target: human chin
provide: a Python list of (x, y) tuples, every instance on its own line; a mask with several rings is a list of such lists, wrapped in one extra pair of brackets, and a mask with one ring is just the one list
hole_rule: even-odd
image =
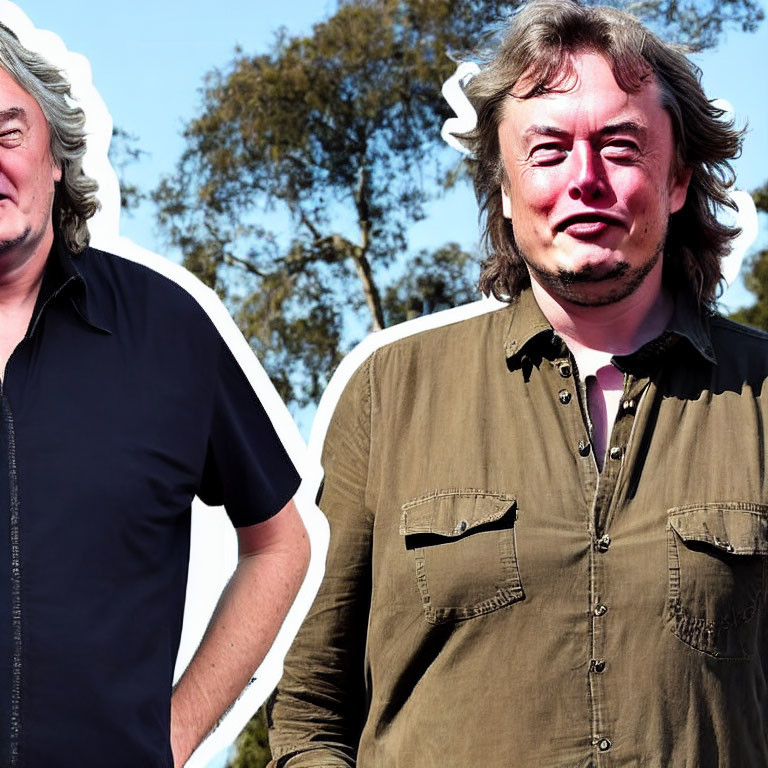
[(13, 230), (7, 232), (0, 222), (0, 252), (4, 252), (17, 246), (26, 241), (29, 237), (31, 233), (31, 228), (28, 226), (20, 232), (16, 229), (17, 234), (13, 234)]
[(589, 258), (583, 253), (580, 258), (563, 259), (551, 266), (545, 266), (533, 259), (527, 257), (517, 249), (530, 271), (532, 279), (552, 296), (579, 306), (603, 306), (618, 302), (632, 294), (642, 283), (657, 263), (661, 253), (660, 248), (654, 257), (636, 266), (632, 266), (625, 260), (604, 252), (600, 254), (593, 252)]

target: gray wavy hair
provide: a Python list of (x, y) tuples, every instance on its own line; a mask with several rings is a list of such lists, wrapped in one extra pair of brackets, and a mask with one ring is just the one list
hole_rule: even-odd
[(97, 182), (83, 173), (82, 160), (86, 150), (84, 111), (72, 101), (70, 84), (60, 70), (53, 66), (41, 56), (23, 46), (14, 32), (0, 22), (0, 65), (16, 82), (25, 91), (36, 100), (48, 124), (50, 135), (50, 151), (54, 162), (62, 171), (61, 181), (56, 183), (53, 207), (53, 227), (70, 250), (79, 254), (89, 243), (87, 220), (100, 208), (96, 193), (98, 187)]
[(511, 222), (502, 215), (502, 185), (506, 182), (497, 133), (505, 98), (523, 75), (532, 83), (521, 98), (529, 98), (564, 88), (573, 74), (572, 54), (589, 51), (605, 56), (620, 87), (627, 92), (637, 91), (654, 77), (660, 88), (663, 107), (671, 117), (676, 150), (674, 167), (693, 171), (684, 207), (670, 217), (665, 247), (664, 281), (668, 288), (693, 292), (702, 306), (712, 308), (722, 278), (721, 259), (729, 253), (731, 240), (740, 230), (720, 223), (715, 216), (721, 206), (734, 207), (727, 192), (735, 177), (728, 161), (739, 155), (743, 133), (723, 119), (724, 113), (709, 102), (700, 85), (700, 72), (685, 56), (681, 49), (665, 44), (632, 16), (608, 7), (586, 7), (576, 0), (532, 0), (515, 15), (500, 45), (486, 58), (486, 65), (464, 88), (479, 117), (476, 129), (460, 137), (474, 154), (475, 189), (484, 217), (484, 239), (488, 253), (478, 285), (483, 292), (507, 300), (514, 298), (530, 283), (529, 273), (516, 247)]

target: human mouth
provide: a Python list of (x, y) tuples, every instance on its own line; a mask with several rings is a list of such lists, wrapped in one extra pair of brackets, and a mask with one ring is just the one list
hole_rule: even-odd
[(603, 214), (593, 213), (585, 213), (567, 217), (560, 221), (554, 229), (558, 232), (563, 232), (572, 237), (581, 239), (586, 238), (594, 238), (601, 235), (613, 227), (622, 226), (622, 222), (617, 218)]

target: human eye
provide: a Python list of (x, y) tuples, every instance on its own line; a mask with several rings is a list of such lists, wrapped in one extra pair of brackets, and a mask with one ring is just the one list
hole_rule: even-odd
[(637, 158), (640, 153), (639, 147), (634, 140), (626, 138), (615, 138), (607, 141), (602, 150), (603, 154), (607, 159), (619, 162), (629, 162)]
[(532, 148), (529, 157), (534, 165), (543, 166), (555, 165), (562, 161), (566, 156), (566, 150), (564, 146), (555, 142), (549, 142), (537, 145)]
[(18, 146), (21, 142), (23, 134), (21, 128), (6, 126), (4, 127), (0, 127), (0, 145), (7, 147), (13, 147)]

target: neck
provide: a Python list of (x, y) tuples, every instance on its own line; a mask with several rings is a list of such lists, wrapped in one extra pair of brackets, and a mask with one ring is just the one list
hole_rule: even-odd
[(654, 268), (639, 287), (628, 296), (619, 301), (601, 306), (582, 306), (574, 304), (550, 293), (532, 278), (532, 288), (538, 304), (555, 331), (564, 338), (570, 349), (577, 357), (584, 353), (603, 353), (609, 356), (630, 354), (647, 342), (661, 334), (667, 326), (673, 310), (673, 301), (661, 282), (661, 259), (658, 268)]

